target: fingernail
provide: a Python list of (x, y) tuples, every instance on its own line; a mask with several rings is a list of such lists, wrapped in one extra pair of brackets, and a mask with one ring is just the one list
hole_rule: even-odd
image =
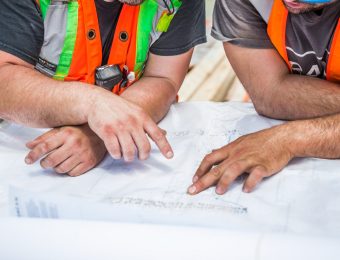
[(198, 181), (199, 177), (198, 179), (198, 176), (194, 176), (193, 179), (193, 181), (194, 183)]
[(112, 155), (112, 158), (116, 160), (120, 160), (121, 159), (121, 155)]
[(28, 157), (25, 158), (25, 163), (27, 164), (31, 164), (32, 162), (32, 160)]
[(139, 159), (142, 161), (144, 161), (148, 159), (148, 156), (143, 155), (142, 157), (141, 155)]
[(190, 186), (192, 187), (189, 187), (188, 191), (190, 194), (194, 194), (196, 191), (197, 190), (195, 186)]
[(166, 154), (167, 158), (172, 158), (174, 156), (173, 152), (170, 151)]
[(46, 169), (50, 167), (50, 163), (48, 159), (44, 159), (42, 163), (41, 164), (42, 168)]
[(243, 188), (243, 192), (248, 193), (250, 193), (250, 189), (246, 188)]
[(217, 187), (215, 191), (216, 193), (220, 195), (224, 194), (224, 192), (223, 188), (219, 187)]

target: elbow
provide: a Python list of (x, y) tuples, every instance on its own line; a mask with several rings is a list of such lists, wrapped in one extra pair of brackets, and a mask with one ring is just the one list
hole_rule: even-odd
[(271, 101), (270, 97), (264, 98), (262, 94), (261, 97), (257, 96), (252, 97), (252, 101), (254, 105), (254, 107), (256, 111), (259, 115), (264, 116), (270, 118), (277, 118), (277, 116), (275, 112), (275, 105)]
[(273, 119), (280, 120), (291, 120), (291, 118), (286, 110), (280, 108), (279, 105), (272, 101), (268, 101), (262, 100), (260, 101), (256, 100), (258, 101), (253, 101), (254, 107), (257, 113), (262, 116)]
[(254, 102), (253, 101), (255, 110), (257, 113), (258, 114), (262, 116), (267, 116), (267, 112), (265, 106), (261, 105), (256, 104), (258, 103), (254, 104), (256, 103)]
[(259, 93), (249, 92), (250, 97), (256, 111), (259, 115), (266, 116), (269, 112), (268, 106), (269, 107), (267, 99), (265, 97), (264, 93)]

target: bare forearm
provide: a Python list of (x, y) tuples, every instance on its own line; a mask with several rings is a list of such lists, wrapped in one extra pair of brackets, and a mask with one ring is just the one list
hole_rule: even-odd
[(18, 65), (12, 65), (8, 64), (0, 67), (0, 117), (12, 121), (29, 126), (36, 127), (52, 127), (64, 125), (77, 125), (86, 123), (86, 111), (88, 110), (86, 100), (90, 103), (90, 98), (94, 89), (85, 84), (79, 83), (69, 83), (56, 81), (42, 75), (33, 69)]
[(149, 77), (144, 77), (128, 89), (122, 94), (122, 97), (127, 100), (134, 103), (142, 108), (152, 117), (155, 122), (159, 122), (166, 115), (169, 110), (170, 106), (176, 101), (176, 96), (177, 94), (172, 82), (167, 79), (163, 78)]
[[(312, 118), (340, 113), (340, 85), (323, 80), (306, 76), (294, 75), (286, 75), (273, 87), (269, 91), (264, 90), (261, 94), (260, 91), (255, 91), (253, 100), (255, 105), (260, 113), (266, 116), (276, 118), (290, 120)], [(262, 88), (258, 85), (258, 89)]]
[(340, 113), (340, 85), (309, 76), (295, 75), (290, 74), (287, 66), (279, 54), (275, 49), (257, 49), (240, 47), (226, 42), (224, 46), (227, 56), (241, 82), (247, 90), (259, 113), (269, 117), (280, 119), (291, 120), (313, 118)]
[(290, 122), (285, 125), (279, 126), (282, 128), (281, 131), (286, 133), (287, 141), (287, 147), (290, 147), (295, 157), (313, 157), (331, 159), (340, 158), (340, 114), (329, 116), (315, 119), (296, 121)]

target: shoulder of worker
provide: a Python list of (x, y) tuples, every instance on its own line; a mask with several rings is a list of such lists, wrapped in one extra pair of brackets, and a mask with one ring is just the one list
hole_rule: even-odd
[[(249, 0), (249, 1), (257, 11), (262, 18), (267, 24), (268, 22), (273, 4), (274, 0)], [(247, 2), (246, 0), (245, 2)]]
[(167, 32), (163, 33), (159, 39), (152, 45), (150, 49), (151, 53), (158, 55), (165, 56), (169, 56), (178, 55), (186, 52), (197, 45), (206, 42), (205, 12), (205, 0), (183, 0), (182, 4), (177, 13), (173, 19)]
[(246, 0), (242, 1), (236, 0), (216, 0), (214, 11), (212, 35), (215, 39), (225, 42), (229, 42), (243, 47), (256, 48), (273, 48), (267, 33), (267, 22), (269, 18), (272, 6), (274, 0)]
[(0, 50), (11, 54), (29, 63), (34, 65), (39, 55), (44, 38), (44, 27), (43, 22), (39, 8), (35, 0), (15, 1), (9, 1), (1, 0), (0, 3)]

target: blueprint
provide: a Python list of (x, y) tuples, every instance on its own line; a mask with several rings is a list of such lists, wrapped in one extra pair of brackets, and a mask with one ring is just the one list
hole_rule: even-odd
[(175, 104), (160, 126), (168, 132), (168, 138), (174, 149), (175, 157), (170, 160), (163, 158), (154, 146), (148, 161), (128, 163), (108, 157), (96, 168), (85, 175), (75, 178), (57, 175), (51, 171), (41, 169), (38, 164), (31, 166), (26, 166), (23, 161), (27, 150), (24, 146), (25, 142), (40, 134), (44, 130), (35, 130), (12, 125), (0, 129), (0, 153), (1, 157), (0, 174), (0, 209), (2, 206), (2, 215), (6, 215), (5, 207), (9, 208), (9, 215), (21, 217), (75, 219), (188, 226), (215, 227), (233, 230), (271, 232), (290, 234), (340, 236), (340, 160), (301, 159), (293, 160), (288, 167), (278, 174), (265, 180), (253, 193), (247, 194), (242, 192), (243, 175), (236, 181), (225, 195), (216, 195), (213, 187), (195, 196), (190, 196), (186, 192), (195, 171), (203, 157), (211, 151), (235, 140), (240, 136), (276, 125), (284, 122), (268, 119), (257, 115), (252, 105), (235, 103), (218, 104), (214, 103)]

